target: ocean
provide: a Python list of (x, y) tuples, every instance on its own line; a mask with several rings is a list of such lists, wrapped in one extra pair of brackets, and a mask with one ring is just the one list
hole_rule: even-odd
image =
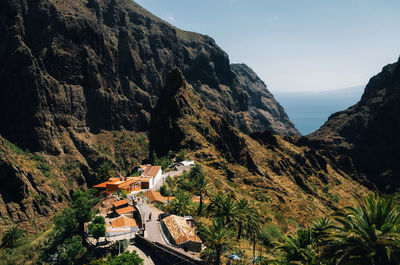
[(358, 102), (360, 99), (364, 90), (364, 86), (363, 86), (334, 90), (326, 91), (273, 91), (273, 95), (283, 107), (291, 120), (302, 135), (307, 135), (315, 131), (323, 125), (331, 114), (339, 111), (344, 110)]

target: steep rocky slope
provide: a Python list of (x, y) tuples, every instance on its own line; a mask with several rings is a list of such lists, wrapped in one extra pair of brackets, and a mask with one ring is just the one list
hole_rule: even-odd
[(227, 122), (224, 117), (211, 112), (206, 108), (205, 104), (190, 85), (186, 81), (179, 69), (174, 69), (168, 76), (161, 96), (152, 114), (150, 136), (150, 149), (160, 154), (165, 154), (170, 150), (176, 150), (185, 149), (189, 155), (204, 166), (207, 174), (213, 178), (212, 184), (219, 190), (224, 190), (236, 197), (247, 197), (256, 202), (263, 211), (263, 215), (284, 223), (279, 216), (283, 214), (285, 220), (292, 218), (302, 224), (310, 221), (314, 217), (328, 212), (328, 208), (337, 208), (339, 204), (347, 204), (369, 191), (347, 176), (338, 166), (329, 154), (323, 150), (316, 151), (298, 142), (296, 138), (274, 135), (268, 131), (261, 133), (244, 134)]
[(206, 104), (207, 108), (225, 117), (228, 122), (245, 132), (270, 129), (283, 134), (294, 135), (299, 134), (282, 109), (269, 93), (260, 86), (252, 87), (247, 76), (242, 77), (242, 71), (233, 71), (227, 55), (210, 37), (177, 29), (151, 14), (132, 1), (124, 0), (84, 0), (64, 1), (54, 0), (28, 1), (6, 0), (0, 2), (0, 32), (2, 39), (0, 46), (0, 113), (0, 133), (9, 140), (31, 150), (43, 150), (56, 154), (62, 153), (62, 148), (56, 139), (69, 127), (78, 132), (123, 129), (141, 131), (148, 131), (151, 110), (158, 98), (167, 72), (174, 66), (180, 67), (190, 83)]
[(360, 101), (355, 105), (341, 112), (333, 114), (321, 128), (309, 136), (308, 138), (321, 144), (336, 152), (336, 159), (342, 164), (342, 168), (355, 178), (371, 186), (375, 186), (383, 191), (394, 191), (400, 187), (400, 114), (400, 62), (385, 66), (381, 73), (371, 78)]

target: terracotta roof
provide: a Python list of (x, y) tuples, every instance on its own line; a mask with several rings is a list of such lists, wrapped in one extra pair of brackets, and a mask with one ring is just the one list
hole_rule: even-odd
[(122, 215), (122, 214), (134, 212), (136, 211), (132, 206), (128, 206), (128, 207), (121, 208), (116, 210), (116, 212), (118, 215)]
[(134, 177), (130, 177), (132, 178), (129, 178), (118, 186), (120, 187), (124, 187), (134, 183), (139, 183), (140, 179), (141, 178)]
[(162, 220), (162, 221), (170, 233), (174, 240), (177, 245), (179, 245), (185, 242), (189, 241), (198, 242), (202, 243), (201, 239), (197, 236), (195, 229), (195, 228), (188, 225), (184, 217), (182, 217), (174, 215), (170, 215)]
[(163, 203), (167, 202), (166, 201), (174, 199), (176, 197), (165, 197), (160, 194), (161, 193), (153, 190), (147, 190), (149, 191), (145, 191), (144, 194), (149, 200), (151, 203), (155, 201)]
[(132, 218), (130, 218), (125, 216), (121, 216), (111, 221), (111, 224), (112, 228), (130, 227), (136, 227), (137, 225), (136, 221)]
[(161, 171), (161, 166), (150, 166), (145, 168), (143, 173), (142, 176), (149, 177), (155, 177), (159, 171), (160, 169)]
[(110, 178), (109, 180), (98, 184), (93, 186), (95, 188), (106, 188), (107, 183), (108, 184), (111, 184), (118, 181), (120, 179), (118, 178)]
[(115, 207), (118, 207), (123, 205), (128, 204), (128, 201), (124, 199), (116, 202), (114, 202), (111, 204)]

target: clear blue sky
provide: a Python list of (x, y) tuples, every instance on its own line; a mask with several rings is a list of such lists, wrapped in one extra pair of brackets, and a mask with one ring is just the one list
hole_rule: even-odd
[(394, 0), (270, 0), (138, 0), (137, 2), (149, 11), (181, 29), (198, 32), (213, 37), (219, 46), (229, 54), (231, 62), (247, 63), (265, 82), (271, 91), (294, 90), (328, 90), (363, 85), (385, 65), (398, 60), (400, 53), (400, 0)]

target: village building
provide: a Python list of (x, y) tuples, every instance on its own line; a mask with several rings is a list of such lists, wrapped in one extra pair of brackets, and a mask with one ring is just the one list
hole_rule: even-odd
[(114, 216), (121, 216), (134, 217), (134, 212), (135, 214), (136, 210), (134, 207), (130, 206), (127, 200), (123, 199), (112, 203), (112, 210), (114, 214)]
[(162, 193), (152, 190), (148, 190), (143, 193), (146, 198), (147, 198), (150, 203), (157, 203), (164, 204), (168, 204), (169, 202), (170, 201), (176, 197), (165, 197), (160, 194)]
[(103, 188), (108, 192), (112, 193), (116, 192), (120, 192), (124, 189), (127, 193), (131, 193), (133, 191), (140, 190), (141, 188), (140, 181), (140, 177), (121, 177), (119, 178), (110, 178), (109, 180), (99, 184), (98, 184), (92, 187), (97, 188)]
[(199, 252), (202, 250), (202, 242), (196, 233), (196, 228), (194, 224), (193, 219), (189, 217), (183, 217), (174, 215), (170, 215), (162, 220), (161, 225), (163, 232), (170, 243), (179, 247), (186, 251)]
[(132, 238), (132, 233), (135, 233), (139, 231), (139, 228), (135, 220), (132, 218), (125, 216), (121, 216), (116, 218), (112, 220), (109, 220), (106, 224), (106, 238), (109, 240), (113, 241), (113, 238), (116, 239), (115, 237), (127, 235), (127, 234), (131, 235), (130, 238)]
[(143, 165), (139, 167), (139, 171), (141, 172), (141, 176), (135, 177), (125, 177), (121, 176), (120, 178), (111, 178), (106, 181), (96, 185), (92, 187), (95, 188), (105, 189), (105, 191), (111, 193), (120, 192), (123, 190), (129, 194), (134, 191), (138, 191), (142, 189), (149, 189), (153, 187), (162, 177), (162, 171), (160, 166)]
[(160, 166), (156, 166), (145, 165), (141, 166), (143, 170), (141, 176), (140, 182), (142, 190), (143, 189), (151, 189), (162, 177), (162, 171)]

